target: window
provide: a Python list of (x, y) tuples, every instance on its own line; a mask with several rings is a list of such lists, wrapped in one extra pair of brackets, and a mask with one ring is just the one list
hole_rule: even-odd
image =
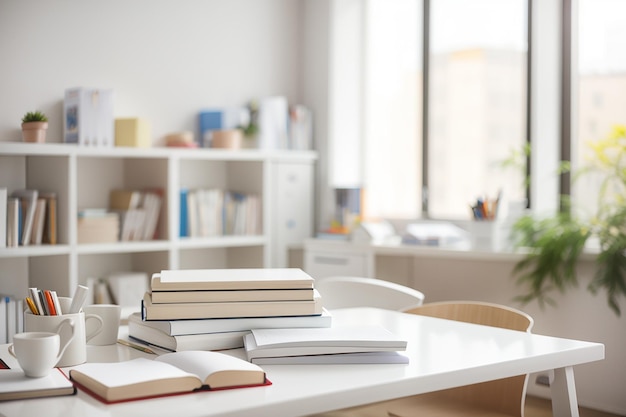
[(527, 6), (524, 0), (431, 0), (429, 69), (430, 73), (429, 96), (428, 168), (429, 214), (433, 218), (467, 219), (470, 213), (468, 204), (479, 198), (495, 198), (501, 190), (508, 200), (524, 198), (523, 175), (522, 170), (505, 170), (501, 164), (516, 151), (520, 152), (526, 140), (526, 114)]
[[(589, 143), (608, 137), (613, 126), (626, 124), (626, 45), (626, 3), (622, 0), (578, 0), (578, 26), (574, 38), (578, 40), (577, 78), (575, 88), (577, 92), (576, 106), (577, 110), (577, 118), (573, 118), (576, 132), (572, 141), (572, 163), (575, 169), (584, 165)], [(587, 215), (595, 213), (599, 180), (586, 175), (573, 182), (572, 195), (575, 207), (580, 208), (580, 215)]]
[(428, 155), (422, 155), (423, 55), (423, 2), (416, 0), (368, 0), (366, 4), (364, 31), (363, 118), (364, 153), (363, 176), (365, 215), (389, 218), (416, 218), (422, 216), (422, 160), (428, 165), (429, 216), (435, 218), (470, 219), (469, 203), (481, 196), (495, 197), (501, 189), (508, 199), (524, 199), (523, 174), (520, 170), (504, 170), (500, 164), (515, 151), (521, 151), (526, 138), (527, 1), (521, 0), (430, 0), (429, 100), (427, 104), (428, 124)]
[(419, 216), (421, 209), (421, 162), (422, 158), (421, 147), (421, 87), (422, 79), (421, 38), (422, 2), (414, 0), (370, 0), (366, 9), (365, 58), (364, 90), (365, 94), (364, 125), (364, 138), (365, 146), (364, 159), (365, 215), (388, 218), (414, 218)]

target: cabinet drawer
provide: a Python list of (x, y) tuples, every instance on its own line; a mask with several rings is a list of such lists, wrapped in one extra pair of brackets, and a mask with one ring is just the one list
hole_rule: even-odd
[(367, 276), (366, 255), (346, 254), (340, 254), (329, 252), (313, 252), (307, 251), (305, 255), (304, 270), (316, 279), (320, 279), (325, 277), (341, 275), (348, 276)]

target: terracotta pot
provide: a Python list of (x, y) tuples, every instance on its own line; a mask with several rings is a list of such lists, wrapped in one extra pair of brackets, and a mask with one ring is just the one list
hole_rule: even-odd
[(212, 133), (211, 144), (211, 148), (218, 148), (237, 149), (241, 148), (242, 144), (243, 136), (243, 132), (239, 129), (232, 129), (228, 130), (217, 130)]
[(30, 122), (26, 123), (22, 123), (23, 142), (41, 143), (45, 143), (46, 137), (46, 131), (48, 127), (48, 122)]

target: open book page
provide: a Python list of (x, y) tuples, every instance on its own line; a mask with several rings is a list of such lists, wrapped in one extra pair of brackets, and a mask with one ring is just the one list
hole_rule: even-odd
[(128, 361), (116, 363), (86, 363), (75, 367), (70, 370), (70, 378), (83, 388), (89, 391), (106, 402), (114, 402), (142, 398), (154, 397), (179, 393), (190, 392), (201, 387), (202, 383), (196, 376), (168, 364), (143, 358), (139, 358)]
[(217, 388), (235, 386), (254, 385), (263, 384), (265, 381), (265, 375), (263, 370), (258, 366), (244, 360), (218, 352), (204, 351), (184, 351), (161, 355), (154, 360), (156, 361), (168, 363), (182, 370), (193, 373), (199, 377), (203, 382), (211, 388)]

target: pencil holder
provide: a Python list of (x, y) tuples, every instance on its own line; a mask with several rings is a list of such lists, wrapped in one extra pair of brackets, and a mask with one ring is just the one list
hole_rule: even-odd
[[(102, 331), (102, 319), (94, 314), (90, 314), (86, 315), (82, 310), (78, 313), (57, 315), (36, 315), (26, 309), (24, 316), (24, 330), (27, 332), (48, 332), (59, 333), (62, 346), (72, 337), (72, 331), (71, 326), (65, 325), (65, 323), (73, 323), (73, 338), (68, 345), (56, 366), (59, 367), (74, 366), (86, 362), (87, 357), (86, 352), (86, 341), (94, 337)], [(94, 320), (100, 323), (89, 335), (86, 335), (85, 328), (85, 320)], [(71, 299), (66, 297), (59, 297), (59, 301), (61, 306), (61, 311), (69, 311), (71, 303)]]

